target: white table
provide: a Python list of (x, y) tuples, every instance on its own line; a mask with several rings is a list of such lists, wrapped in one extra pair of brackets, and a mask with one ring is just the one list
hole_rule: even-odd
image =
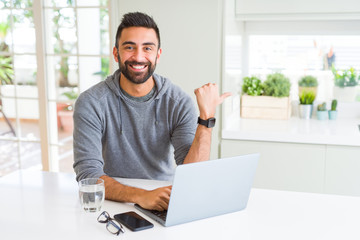
[[(100, 212), (96, 213), (86, 213), (81, 211), (78, 199), (78, 189), (74, 174), (31, 171), (20, 171), (0, 178), (0, 238), (5, 240), (12, 239), (141, 239), (169, 239), (174, 240), (207, 239), (283, 239), (290, 240), (299, 239), (303, 240), (314, 239), (319, 240), (360, 239), (360, 197), (352, 197), (279, 191), (273, 190), (253, 189), (246, 210), (166, 228), (147, 218), (154, 223), (154, 228), (138, 232), (132, 232), (128, 229), (122, 236), (114, 236), (106, 231), (105, 224), (98, 223), (96, 219)], [(133, 205), (109, 201), (105, 201), (103, 208), (112, 215), (127, 211), (135, 211), (144, 216), (143, 214), (134, 209)], [(128, 184), (150, 188), (169, 184), (164, 182), (144, 180), (132, 180), (120, 179)]]

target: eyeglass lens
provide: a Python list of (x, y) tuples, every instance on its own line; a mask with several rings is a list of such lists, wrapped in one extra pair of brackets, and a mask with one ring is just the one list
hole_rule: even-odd
[(107, 223), (111, 218), (108, 212), (105, 211), (103, 212), (98, 216), (97, 221), (101, 223)]
[(109, 232), (113, 234), (119, 235), (120, 233), (124, 233), (124, 231), (121, 226), (116, 222), (111, 220), (107, 223), (106, 227)]
[(113, 221), (114, 219), (111, 218), (108, 212), (105, 211), (101, 213), (98, 218), (97, 221), (101, 223), (106, 223), (106, 227), (109, 232), (113, 234), (120, 235), (118, 234), (123, 233), (125, 232), (121, 224), (116, 221), (117, 220)]

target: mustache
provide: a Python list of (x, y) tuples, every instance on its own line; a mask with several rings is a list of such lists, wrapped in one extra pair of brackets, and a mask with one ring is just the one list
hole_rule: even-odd
[(148, 61), (146, 62), (129, 61), (125, 61), (124, 64), (127, 65), (144, 65), (151, 66), (151, 62)]

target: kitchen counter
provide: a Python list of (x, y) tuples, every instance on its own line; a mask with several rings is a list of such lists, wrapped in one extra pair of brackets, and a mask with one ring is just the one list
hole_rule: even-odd
[(323, 120), (311, 119), (307, 120), (293, 117), (288, 120), (274, 120), (252, 119), (243, 119), (239, 117), (235, 117), (226, 120), (227, 126), (222, 131), (222, 139), (239, 140), (265, 141), (280, 142), (314, 144), (336, 145), (351, 146), (360, 146), (360, 118), (355, 118), (331, 120)]

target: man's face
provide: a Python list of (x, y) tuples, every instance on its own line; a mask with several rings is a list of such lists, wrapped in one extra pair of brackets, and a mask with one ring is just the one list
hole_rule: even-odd
[(158, 41), (154, 30), (142, 27), (130, 27), (122, 30), (121, 36), (118, 43), (118, 49), (114, 48), (113, 52), (115, 59), (119, 64), (122, 74), (130, 81), (136, 84), (141, 84), (147, 81), (151, 77), (154, 72), (161, 53), (161, 49), (158, 49)]

